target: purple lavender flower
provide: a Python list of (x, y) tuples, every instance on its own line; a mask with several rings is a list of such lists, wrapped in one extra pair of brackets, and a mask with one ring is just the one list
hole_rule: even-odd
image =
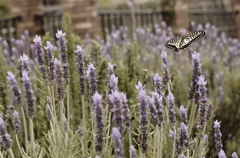
[(167, 84), (170, 82), (169, 72), (168, 68), (167, 59), (167, 53), (163, 51), (162, 50), (161, 58), (162, 56), (162, 60), (163, 64), (162, 62), (163, 76), (163, 81), (162, 79), (163, 85), (163, 89), (165, 89)]
[(131, 150), (132, 158), (137, 158), (136, 149), (135, 150), (134, 146), (131, 145), (130, 150)]
[(122, 127), (123, 129), (122, 124), (123, 120), (122, 109), (122, 100), (121, 96), (122, 97), (120, 93), (116, 91), (112, 92), (114, 93), (108, 95), (109, 99), (112, 103), (114, 105), (113, 109), (110, 110), (113, 112), (114, 112), (114, 116), (113, 118), (114, 122), (114, 126), (121, 132), (122, 132)]
[(57, 96), (56, 100), (59, 101), (63, 99), (65, 94), (65, 90), (63, 81), (63, 77), (61, 65), (60, 60), (59, 62), (56, 58), (54, 61), (55, 67), (55, 71), (56, 77), (55, 82), (56, 80), (56, 86)]
[(198, 92), (197, 94), (198, 88), (199, 87), (197, 83), (198, 82), (200, 75), (201, 77), (202, 72), (200, 60), (201, 60), (199, 56), (200, 56), (200, 54), (195, 52), (193, 53), (192, 54), (192, 65), (193, 69), (192, 74), (192, 78), (189, 90), (188, 97), (189, 100), (194, 98), (195, 103), (198, 104), (199, 96)]
[(12, 105), (8, 105), (7, 108), (5, 117), (7, 121), (9, 118), (11, 118), (12, 112), (14, 108), (14, 106)]
[(197, 128), (200, 133), (200, 135), (198, 135), (202, 138), (203, 137), (203, 133), (205, 128), (206, 120), (207, 120), (206, 117), (206, 105), (207, 107), (206, 103), (208, 99), (207, 98), (207, 88), (205, 87), (207, 83), (207, 82), (204, 81), (204, 76), (200, 76), (199, 78), (198, 85), (198, 89), (199, 99), (198, 100), (199, 104), (199, 116)]
[(189, 143), (188, 132), (187, 127), (182, 121), (180, 128), (180, 142), (181, 146), (184, 146), (188, 148), (189, 147)]
[(29, 77), (27, 72), (26, 71), (22, 71), (22, 77), (23, 85), (25, 93), (25, 97), (27, 102), (27, 106), (28, 116), (29, 118), (33, 118), (34, 117), (35, 109), (35, 100), (36, 100), (33, 94), (33, 92), (32, 85), (30, 81), (30, 77)]
[(180, 113), (182, 122), (186, 125), (188, 125), (187, 115), (186, 110), (182, 104), (180, 107)]
[(221, 158), (227, 158), (227, 157), (223, 149), (222, 148), (218, 154), (218, 157)]
[(11, 148), (12, 144), (12, 140), (10, 135), (7, 133), (5, 123), (3, 119), (2, 118), (1, 116), (0, 119), (0, 139), (1, 137), (0, 144), (2, 145), (8, 149)]
[(18, 104), (18, 105), (22, 106), (22, 103), (21, 90), (18, 86), (17, 83), (15, 76), (12, 72), (9, 71), (7, 74), (8, 74), (7, 78), (9, 83), (11, 87), (13, 99), (12, 104), (14, 105)]
[(169, 108), (168, 113), (171, 127), (172, 128), (175, 126), (176, 120), (174, 106), (174, 97), (172, 93), (170, 92), (168, 96), (168, 110)]
[(13, 119), (14, 133), (16, 134), (20, 133), (20, 121), (18, 116), (18, 112), (15, 110), (13, 114), (14, 118)]
[(185, 158), (185, 155), (183, 154), (181, 154), (177, 157), (180, 158)]
[(206, 120), (209, 120), (211, 116), (211, 112), (213, 105), (212, 107), (212, 103), (209, 103), (207, 106)]
[(232, 158), (238, 158), (238, 156), (236, 152), (233, 152), (232, 154)]
[(178, 140), (176, 136), (174, 131), (172, 130), (170, 130), (169, 135), (169, 136), (173, 141), (175, 137), (175, 142), (176, 140), (175, 144), (176, 152), (179, 154), (183, 153), (182, 152), (182, 144), (181, 146), (180, 140)]
[(84, 76), (84, 64), (85, 66), (83, 52), (85, 51), (82, 47), (82, 46), (77, 45), (77, 49), (73, 52), (77, 53), (77, 60), (78, 70), (79, 80), (80, 94), (84, 95), (85, 91)]
[(162, 78), (158, 76), (160, 75), (156, 74), (155, 74), (153, 78), (153, 84), (155, 88), (155, 90), (158, 94), (162, 96), (161, 87)]
[(44, 57), (43, 51), (42, 48), (41, 37), (36, 35), (36, 36), (33, 40), (35, 43), (35, 45), (34, 45), (36, 49), (37, 59), (38, 57), (38, 62), (40, 66), (40, 71), (42, 74), (43, 79), (46, 81), (47, 81), (47, 71), (45, 66)]
[(63, 71), (63, 77), (65, 80), (66, 84), (69, 84), (69, 76), (70, 76), (69, 72), (68, 57), (66, 45), (65, 33), (62, 32), (62, 30), (58, 30), (58, 33), (57, 31), (56, 36), (59, 40), (59, 48), (61, 55), (61, 60)]
[(51, 41), (47, 41), (46, 43), (47, 45), (48, 46), (44, 47), (47, 53), (48, 62), (48, 66), (49, 78), (50, 85), (53, 85), (54, 83), (55, 76), (54, 71), (55, 67), (54, 60), (54, 56), (52, 51), (53, 47), (53, 45), (49, 42)]
[(158, 119), (156, 107), (154, 104), (154, 103), (153, 99), (148, 96), (148, 103), (150, 111), (150, 115), (152, 119), (153, 123), (155, 126), (158, 125)]
[(28, 73), (28, 76), (30, 76), (29, 73), (29, 60), (28, 62), (29, 58), (26, 54), (22, 54), (24, 55), (20, 56), (22, 63), (22, 70)]
[(89, 89), (89, 93), (91, 104), (92, 102), (92, 98), (91, 98), (95, 93), (97, 89), (97, 85), (96, 74), (95, 69), (96, 69), (91, 62), (89, 66), (88, 65), (88, 70), (86, 71), (88, 80)]
[(214, 121), (214, 126), (213, 126), (215, 130), (214, 132), (215, 142), (215, 147), (218, 153), (220, 153), (220, 151), (221, 151), (223, 146), (222, 143), (221, 137), (222, 135), (220, 129), (220, 121), (219, 123), (216, 119), (216, 121)]
[(161, 127), (161, 123), (165, 122), (164, 121), (163, 113), (162, 104), (161, 105), (162, 101), (162, 96), (161, 98), (157, 92), (152, 92), (152, 96), (153, 102), (156, 108), (157, 112), (157, 116), (158, 120), (157, 123), (158, 121), (158, 126)]
[(119, 90), (118, 89), (118, 77), (117, 77), (113, 74), (111, 75), (110, 75), (108, 83), (109, 91), (112, 91), (110, 92), (108, 93), (111, 94), (111, 92)]
[(104, 129), (104, 125), (103, 110), (102, 103), (101, 98), (102, 100), (102, 95), (101, 95), (96, 92), (92, 97), (94, 106), (95, 106), (95, 119), (96, 129), (96, 133), (95, 140), (96, 138), (95, 145), (95, 149), (97, 154), (100, 154), (103, 148), (104, 132), (103, 127)]
[(137, 84), (136, 88), (138, 91), (138, 103), (139, 107), (140, 121), (140, 125), (139, 127), (141, 132), (140, 134), (140, 138), (141, 142), (140, 142), (143, 154), (144, 153), (146, 153), (148, 148), (148, 141), (147, 143), (148, 138), (148, 134), (147, 129), (148, 129), (147, 110), (148, 105), (146, 92), (143, 87), (141, 83), (142, 82), (138, 82), (138, 86)]
[(110, 63), (108, 65), (108, 76), (109, 78), (112, 74), (116, 74), (114, 72), (114, 65)]
[(120, 93), (120, 97), (122, 104), (122, 114), (124, 119), (123, 120), (124, 124), (125, 122), (125, 126), (128, 132), (132, 131), (131, 130), (131, 123), (130, 112), (127, 102), (128, 101), (126, 97), (126, 94), (124, 93)]
[(121, 132), (117, 129), (119, 128), (114, 128), (116, 127), (112, 128), (112, 136), (114, 144), (114, 148), (115, 156), (117, 158), (122, 158), (123, 154), (122, 139)]

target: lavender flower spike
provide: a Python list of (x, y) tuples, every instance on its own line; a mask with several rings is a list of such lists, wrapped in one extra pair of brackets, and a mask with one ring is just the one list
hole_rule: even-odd
[(92, 102), (92, 98), (91, 98), (95, 93), (97, 89), (97, 85), (96, 74), (95, 69), (96, 69), (91, 62), (90, 64), (87, 71), (86, 70), (88, 80), (89, 90), (90, 101)]
[(233, 152), (232, 154), (232, 158), (238, 158), (238, 156), (236, 152)]
[(14, 132), (16, 134), (20, 133), (20, 121), (18, 116), (18, 112), (15, 110), (13, 114), (14, 118), (13, 118)]
[(21, 55), (23, 56), (20, 56), (22, 63), (22, 70), (27, 72), (28, 74), (28, 76), (30, 76), (29, 73), (29, 60), (28, 62), (29, 57), (25, 54)]
[(184, 146), (188, 148), (189, 146), (188, 131), (187, 127), (182, 121), (180, 128), (180, 142), (181, 146)]
[(183, 154), (181, 154), (177, 157), (180, 158), (185, 158), (185, 155)]
[(169, 108), (168, 113), (171, 127), (172, 128), (175, 126), (176, 120), (174, 106), (174, 97), (172, 93), (170, 92), (168, 96), (168, 110)]
[(41, 37), (36, 35), (36, 36), (33, 40), (35, 43), (35, 45), (34, 45), (36, 49), (37, 59), (38, 57), (38, 62), (40, 66), (40, 71), (42, 74), (43, 79), (47, 81), (47, 71), (45, 65), (43, 52), (42, 48)]
[(114, 65), (110, 63), (108, 65), (108, 77), (110, 77), (113, 73), (114, 75)]
[(162, 105), (161, 102), (162, 104), (162, 98), (164, 97), (160, 97), (160, 95), (156, 92), (152, 92), (152, 96), (153, 102), (155, 106), (157, 111), (158, 125), (160, 128), (162, 122), (163, 124), (164, 120)]
[(12, 142), (11, 135), (7, 133), (5, 123), (3, 119), (2, 118), (1, 116), (0, 118), (0, 136), (1, 140), (0, 141), (1, 145), (5, 146), (7, 149), (11, 148), (12, 144)]
[(109, 82), (108, 83), (109, 89), (111, 92), (114, 91), (118, 90), (118, 76), (117, 78), (114, 74), (109, 77)]
[(44, 47), (47, 53), (48, 63), (49, 80), (49, 81), (52, 86), (54, 83), (55, 75), (54, 70), (55, 72), (54, 58), (53, 51), (52, 53), (53, 45), (49, 42), (51, 41), (47, 41), (46, 43), (47, 45), (48, 46)]
[(65, 94), (65, 90), (63, 82), (63, 77), (61, 65), (60, 60), (59, 62), (56, 58), (54, 61), (55, 66), (56, 82), (56, 87), (57, 95), (56, 100), (59, 101), (63, 99)]
[(104, 132), (104, 125), (103, 110), (102, 103), (101, 98), (102, 100), (102, 95), (101, 95), (96, 92), (92, 97), (94, 106), (95, 106), (95, 117), (96, 131), (95, 140), (96, 138), (95, 145), (95, 150), (97, 154), (100, 154), (103, 148)]
[(198, 53), (194, 52), (193, 54), (192, 52), (192, 78), (189, 90), (188, 97), (189, 100), (194, 98), (195, 103), (198, 104), (199, 94), (197, 93), (198, 89), (198, 83), (197, 85), (198, 80), (202, 73), (201, 65), (200, 60), (201, 60), (199, 56), (200, 56), (200, 53)]
[(148, 141), (147, 143), (148, 137), (148, 131), (147, 133), (148, 126), (147, 113), (147, 109), (148, 105), (146, 92), (143, 87), (139, 82), (138, 86), (135, 87), (138, 89), (138, 103), (139, 107), (140, 121), (140, 125), (139, 127), (141, 132), (140, 135), (141, 142), (140, 142), (143, 154), (144, 153), (146, 153), (148, 148)]
[(112, 128), (112, 136), (114, 143), (114, 151), (116, 156), (114, 157), (118, 158), (122, 158), (123, 154), (122, 140), (120, 131), (116, 128), (114, 128), (116, 127)]
[(221, 137), (222, 135), (220, 129), (220, 121), (219, 123), (216, 119), (216, 121), (214, 121), (214, 126), (213, 126), (215, 130), (214, 132), (215, 142), (215, 147), (218, 153), (220, 153), (220, 151), (221, 151), (223, 146), (222, 143)]
[(22, 78), (24, 90), (26, 95), (25, 96), (27, 102), (27, 106), (28, 116), (29, 118), (33, 118), (34, 117), (35, 109), (35, 100), (36, 100), (34, 96), (33, 97), (33, 92), (32, 85), (30, 81), (30, 77), (29, 77), (27, 72), (26, 71), (22, 71)]
[(65, 33), (62, 32), (62, 30), (58, 30), (58, 33), (57, 31), (56, 36), (59, 40), (59, 48), (61, 55), (61, 61), (63, 69), (63, 77), (65, 80), (66, 84), (69, 84), (69, 76), (70, 76), (69, 72), (68, 57), (66, 45)]
[(79, 81), (80, 93), (83, 95), (85, 92), (84, 75), (84, 64), (85, 66), (83, 52), (85, 51), (82, 47), (82, 46), (77, 45), (77, 49), (74, 51), (77, 55), (76, 54), (77, 58), (78, 72), (79, 77)]
[(7, 74), (8, 74), (7, 78), (9, 83), (11, 87), (13, 99), (12, 103), (13, 105), (17, 104), (21, 106), (22, 106), (22, 103), (21, 90), (18, 86), (17, 83), (15, 76), (12, 72), (9, 71)]
[(160, 95), (162, 95), (161, 89), (161, 85), (162, 79), (158, 74), (155, 74), (153, 78), (153, 84), (157, 93)]
[(226, 154), (225, 154), (224, 150), (221, 149), (219, 153), (218, 154), (219, 158), (227, 158)]
[(126, 94), (124, 93), (120, 93), (120, 100), (121, 98), (123, 113), (122, 111), (124, 119), (123, 121), (125, 124), (125, 126), (128, 132), (132, 131), (131, 130), (131, 123), (130, 112), (127, 102), (128, 101), (126, 97)]
[(188, 125), (187, 115), (186, 110), (182, 104), (180, 107), (180, 113), (182, 122), (186, 125)]
[(135, 150), (134, 146), (131, 145), (130, 149), (132, 154), (132, 158), (137, 158), (136, 149)]

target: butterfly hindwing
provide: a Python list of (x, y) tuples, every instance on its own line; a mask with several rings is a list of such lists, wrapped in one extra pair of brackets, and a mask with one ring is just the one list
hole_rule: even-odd
[(167, 40), (166, 46), (171, 49), (172, 49), (177, 52), (177, 51), (182, 50), (183, 50), (188, 47), (190, 46), (190, 44), (196, 41), (205, 35), (205, 32), (200, 30), (198, 31), (191, 32), (190, 34), (189, 34), (180, 38), (175, 38), (168, 41)]

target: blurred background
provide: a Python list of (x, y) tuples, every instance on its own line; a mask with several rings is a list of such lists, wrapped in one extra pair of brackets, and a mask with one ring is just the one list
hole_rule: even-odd
[[(0, 0), (0, 36), (6, 39), (20, 37), (20, 36), (26, 28), (31, 36), (42, 35), (47, 31), (53, 36), (56, 31), (62, 27), (62, 19), (61, 17), (64, 12), (68, 12), (72, 15), (72, 19), (74, 32), (81, 37), (84, 37), (88, 33), (91, 37), (95, 37), (100, 34), (104, 36), (106, 29), (112, 31), (113, 24), (117, 30), (122, 25), (128, 26), (131, 32), (136, 27), (154, 28), (154, 24), (159, 24), (163, 20), (170, 26), (175, 34), (178, 34), (180, 30), (189, 30), (191, 21), (202, 24), (209, 22), (217, 27), (219, 32), (225, 31), (228, 36), (239, 38), (240, 36), (240, 0), (155, 0), (132, 0), (130, 6), (128, 0), (45, 0)], [(134, 15), (130, 14), (132, 9)]]
[[(96, 39), (102, 46), (101, 52), (107, 57), (111, 56), (111, 63), (117, 63), (121, 57), (132, 59), (132, 54), (128, 53), (129, 50), (136, 50), (134, 44), (128, 48), (128, 42), (130, 43), (134, 33), (139, 37), (135, 42), (139, 44), (139, 48), (138, 52), (141, 57), (136, 55), (136, 61), (131, 62), (136, 66), (132, 71), (138, 74), (144, 67), (159, 73), (160, 69), (160, 62), (156, 62), (160, 52), (164, 50), (166, 41), (178, 35), (184, 35), (193, 30), (201, 29), (207, 32), (206, 36), (194, 44), (190, 48), (190, 52), (196, 51), (200, 53), (203, 65), (203, 72), (208, 82), (208, 90), (210, 99), (216, 107), (214, 112), (213, 119), (221, 120), (224, 148), (229, 156), (234, 150), (240, 155), (240, 110), (239, 106), (240, 100), (240, 45), (239, 41), (240, 35), (240, 0), (134, 0), (130, 1), (126, 0), (0, 0), (0, 42), (4, 40), (8, 42), (10, 46), (14, 46), (12, 39), (19, 39), (24, 40), (22, 35), (26, 29), (29, 33), (30, 41), (37, 35), (43, 36), (47, 31), (52, 38), (56, 40), (55, 34), (59, 29), (63, 29), (64, 24), (62, 16), (66, 12), (70, 13), (72, 20), (72, 28), (74, 33), (83, 39)], [(170, 61), (170, 70), (173, 83), (173, 87), (177, 105), (186, 104), (186, 96), (190, 82), (191, 66), (191, 58), (190, 53), (186, 53), (181, 56), (189, 56), (189, 62), (183, 63), (176, 61), (176, 57)], [(210, 138), (210, 149), (208, 157), (216, 153), (214, 146), (214, 138)], [(126, 96), (131, 96), (134, 90), (129, 90)], [(133, 79), (132, 83), (133, 87), (138, 81)], [(129, 82), (122, 82), (123, 88)], [(172, 51), (167, 50), (170, 55), (173, 55)], [(120, 74), (125, 72), (118, 68)], [(124, 55), (119, 57), (118, 51)], [(144, 64), (137, 64), (142, 60)], [(116, 56), (114, 61), (114, 52)], [(154, 66), (153, 61), (157, 63)], [(118, 75), (120, 79), (122, 75)], [(213, 136), (213, 132), (209, 135)], [(128, 90), (121, 90), (125, 92)]]

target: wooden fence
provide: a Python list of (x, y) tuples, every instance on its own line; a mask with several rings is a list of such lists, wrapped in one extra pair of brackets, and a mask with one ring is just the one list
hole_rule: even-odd
[(238, 32), (240, 28), (240, 23), (238, 22), (240, 19), (238, 19), (239, 15), (239, 11), (231, 11), (233, 12), (225, 11), (193, 11), (189, 12), (189, 20), (191, 21), (195, 21), (197, 25), (198, 24), (204, 24), (208, 22), (209, 22), (217, 27), (219, 32), (225, 32), (231, 37), (238, 37)]
[(4, 40), (8, 40), (8, 41), (12, 38), (16, 38), (17, 30), (17, 22), (22, 19), (21, 18), (20, 16), (15, 16), (17, 17), (5, 18), (1, 18), (0, 21), (0, 38), (1, 36)]

